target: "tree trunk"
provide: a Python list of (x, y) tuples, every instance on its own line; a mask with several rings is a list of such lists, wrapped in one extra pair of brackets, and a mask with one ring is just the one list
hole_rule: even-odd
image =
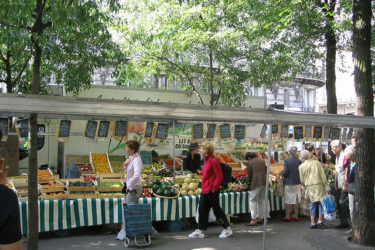
[[(38, 205), (37, 174), (38, 161), (37, 152), (37, 135), (38, 131), (37, 120), (37, 113), (33, 113), (29, 115), (30, 129), (30, 139), (29, 162), (29, 166), (28, 177), (29, 181), (28, 185), (29, 191), (28, 198), (29, 202), (28, 213), (28, 235), (27, 250), (38, 250), (38, 223), (39, 219), (38, 212), (39, 208)], [(39, 42), (39, 39), (42, 35), (45, 27), (42, 21), (44, 5), (42, 0), (37, 0), (35, 11), (35, 22), (32, 28), (32, 33), (31, 37), (34, 47), (34, 59), (32, 73), (31, 94), (39, 95), (41, 90), (40, 77), (40, 71), (42, 55), (42, 49)]]
[(337, 109), (336, 84), (336, 75), (335, 71), (336, 67), (336, 43), (337, 43), (334, 30), (331, 26), (330, 22), (333, 22), (333, 17), (327, 15), (327, 20), (325, 37), (326, 43), (326, 82), (327, 104), (327, 112), (333, 114), (337, 114)]
[[(374, 201), (374, 171), (373, 167), (375, 162), (373, 158), (374, 152), (374, 129), (358, 129), (357, 134), (357, 162), (358, 166), (356, 171), (355, 180), (355, 196), (353, 226), (353, 242), (363, 245), (375, 245), (375, 224)], [(373, 98), (371, 72), (371, 53), (370, 49), (371, 37), (371, 0), (353, 0), (353, 45), (354, 77), (357, 98), (356, 102), (358, 115), (365, 116), (374, 116), (373, 103)]]
[[(5, 148), (7, 155), (5, 158), (5, 165), (7, 165), (11, 168), (9, 168), (8, 176), (18, 176), (19, 174), (19, 139), (17, 135), (9, 135), (7, 141), (2, 143), (4, 148)], [(9, 132), (16, 132), (15, 128), (10, 128)]]
[(212, 78), (214, 78), (213, 71), (213, 55), (211, 50), (210, 49), (209, 55), (209, 59), (210, 75), (210, 105), (213, 106), (214, 104), (214, 88), (213, 83), (214, 79)]

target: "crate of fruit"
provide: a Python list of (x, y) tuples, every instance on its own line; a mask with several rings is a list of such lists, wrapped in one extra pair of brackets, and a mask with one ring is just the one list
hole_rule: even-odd
[(122, 155), (108, 155), (109, 160), (111, 165), (111, 167), (114, 173), (124, 173), (125, 169), (124, 171), (123, 163), (126, 161), (126, 157)]
[(115, 180), (108, 179), (104, 179), (106, 180), (100, 180), (102, 181), (98, 182), (97, 191), (102, 192), (121, 192), (123, 188), (124, 184), (121, 180), (113, 179)]
[(108, 179), (120, 179), (124, 177), (124, 173), (98, 173), (97, 176), (97, 178), (101, 180)]
[(70, 192), (92, 192), (96, 191), (97, 187), (96, 183), (94, 181), (90, 181), (86, 182), (87, 181), (78, 180), (80, 181), (68, 181), (67, 184), (67, 190)]
[(52, 181), (58, 180), (59, 178), (59, 176), (57, 175), (53, 175), (52, 171), (48, 168), (47, 169), (41, 170), (37, 170), (38, 182), (41, 183), (48, 183)]
[(41, 186), (41, 192), (44, 193), (56, 193), (63, 192), (64, 190), (64, 185), (60, 182), (51, 182), (47, 184)]
[(78, 192), (68, 191), (67, 195), (67, 199), (93, 199), (98, 198), (98, 192)]
[(90, 151), (90, 162), (93, 167), (93, 169), (95, 173), (113, 173), (108, 157), (107, 153), (91, 153)]
[(81, 174), (94, 174), (94, 170), (91, 164), (89, 163), (79, 163), (81, 164), (76, 164), (80, 170), (81, 172)]
[(124, 198), (124, 194), (119, 192), (109, 192), (105, 193), (98, 193), (97, 198)]
[(67, 199), (67, 193), (63, 191), (59, 192), (45, 193), (43, 193), (39, 198), (42, 200), (58, 200)]

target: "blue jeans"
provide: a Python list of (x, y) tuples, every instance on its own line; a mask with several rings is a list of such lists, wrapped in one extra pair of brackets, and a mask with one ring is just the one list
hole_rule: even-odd
[[(310, 216), (318, 216), (318, 212), (317, 214), (318, 211), (320, 216), (321, 215), (325, 214), (324, 213), (322, 205), (320, 201), (316, 202), (314, 202), (310, 204)], [(317, 210), (319, 209), (319, 211)]]

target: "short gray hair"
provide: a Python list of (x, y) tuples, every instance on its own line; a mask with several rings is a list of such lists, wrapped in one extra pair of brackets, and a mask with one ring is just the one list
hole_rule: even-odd
[(295, 146), (290, 146), (288, 149), (288, 153), (289, 155), (296, 156), (298, 151), (297, 147)]
[(346, 157), (348, 158), (353, 155), (355, 156), (356, 154), (356, 150), (353, 146), (350, 146), (346, 147), (344, 152)]
[(342, 148), (341, 141), (339, 140), (335, 140), (331, 141), (331, 145), (330, 143), (331, 147), (337, 147)]
[(304, 158), (306, 160), (310, 159), (310, 152), (306, 150), (302, 150), (304, 151), (301, 151), (301, 158)]

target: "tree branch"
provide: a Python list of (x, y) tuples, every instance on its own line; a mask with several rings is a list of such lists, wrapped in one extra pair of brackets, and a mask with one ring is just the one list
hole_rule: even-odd
[(22, 74), (25, 70), (27, 65), (28, 65), (29, 60), (31, 59), (31, 54), (25, 62), (22, 68), (22, 71), (21, 69), (14, 81), (14, 83), (17, 83), (20, 78)]
[(8, 27), (20, 29), (25, 29), (31, 31), (31, 27), (27, 26), (19, 25), (14, 25), (6, 23), (2, 21), (0, 21), (0, 24)]
[(5, 62), (6, 60), (1, 51), (0, 49), (0, 54), (1, 60)]

